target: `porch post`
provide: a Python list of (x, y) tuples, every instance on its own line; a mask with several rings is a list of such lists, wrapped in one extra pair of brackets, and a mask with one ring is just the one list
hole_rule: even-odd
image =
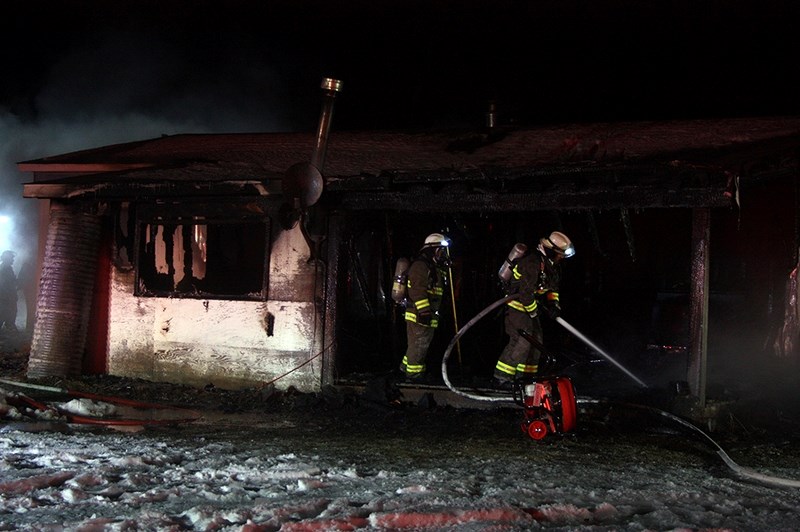
[(325, 260), (327, 267), (324, 298), (325, 302), (325, 309), (321, 385), (334, 385), (336, 361), (338, 355), (337, 336), (337, 309), (338, 281), (340, 265), (340, 255), (342, 224), (342, 215), (332, 214), (328, 220), (327, 253)]
[(707, 358), (709, 283), (710, 208), (694, 208), (692, 212), (691, 269), (690, 296), (690, 341), (689, 362), (687, 378), (692, 393), (698, 400), (699, 406), (704, 407), (706, 402)]

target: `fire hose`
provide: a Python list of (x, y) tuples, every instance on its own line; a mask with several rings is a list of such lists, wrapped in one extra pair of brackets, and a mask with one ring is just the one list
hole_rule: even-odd
[(578, 404), (614, 404), (627, 407), (647, 410), (658, 414), (702, 436), (704, 440), (716, 449), (716, 453), (729, 468), (742, 477), (749, 478), (771, 486), (800, 488), (800, 480), (783, 478), (764, 474), (738, 464), (726, 453), (722, 447), (705, 432), (690, 422), (678, 416), (666, 411), (653, 407), (637, 404), (599, 399), (581, 398), (577, 399)]
[[(800, 480), (783, 478), (764, 474), (738, 464), (726, 453), (722, 447), (705, 432), (690, 422), (669, 412), (653, 407), (629, 403), (589, 398), (576, 398), (577, 404), (617, 404), (623, 406), (651, 411), (698, 434), (715, 449), (717, 454), (729, 469), (741, 477), (748, 478), (770, 486), (800, 488)], [(479, 401), (498, 402), (514, 402), (513, 398), (501, 396), (489, 396), (472, 394), (455, 388), (450, 381), (447, 372), (447, 364), (451, 351), (461, 336), (475, 324), (497, 307), (517, 297), (517, 295), (511, 295), (500, 299), (489, 305), (470, 320), (459, 330), (449, 344), (444, 354), (441, 369), (444, 382), (450, 390), (458, 395)], [(559, 316), (557, 322), (611, 362), (644, 387), (648, 386), (619, 364)]]
[(447, 363), (453, 348), (457, 344), (459, 339), (476, 323), (493, 310), (499, 306), (517, 297), (517, 295), (511, 295), (500, 299), (489, 305), (470, 320), (458, 331), (450, 342), (444, 353), (441, 366), (443, 381), (450, 390), (458, 395), (479, 401), (498, 402), (513, 402), (513, 398), (487, 396), (471, 394), (455, 388), (450, 381), (447, 372)]
[[(442, 362), (442, 376), (444, 382), (450, 390), (459, 395), (476, 400), (493, 402), (510, 401), (505, 397), (497, 397), (471, 394), (455, 388), (451, 383), (447, 374), (447, 363), (453, 347), (458, 344), (460, 337), (472, 326), (486, 315), (499, 306), (509, 301), (518, 297), (518, 295), (514, 294), (500, 299), (491, 304), (481, 311), (461, 328), (452, 339), (444, 354)], [(647, 385), (639, 378), (620, 364), (572, 326), (559, 316), (555, 321), (617, 367), (643, 387), (647, 388)]]

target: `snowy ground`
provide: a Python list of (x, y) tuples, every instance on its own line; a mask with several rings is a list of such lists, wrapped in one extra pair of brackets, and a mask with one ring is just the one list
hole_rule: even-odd
[[(620, 403), (580, 403), (576, 432), (536, 443), (520, 431), (521, 409), (512, 405), (457, 409), (406, 388), (399, 402), (383, 396), (381, 383), (357, 393), (331, 389), (317, 395), (247, 389), (236, 393), (209, 387), (198, 389), (98, 376), (71, 382), (44, 383), (111, 396), (186, 406), (200, 417), (194, 421), (170, 425), (113, 427), (38, 420), (12, 404), (19, 389), (0, 392), (0, 530), (85, 531), (126, 530), (227, 530), (231, 531), (312, 530), (729, 530), (800, 530), (800, 407), (796, 395), (796, 371), (767, 371), (768, 379), (743, 388), (744, 379), (730, 379), (742, 388), (718, 394), (737, 397), (735, 411), (717, 418), (713, 432), (703, 425), (737, 466), (751, 468), (749, 476), (727, 465), (709, 441), (649, 409), (629, 408)], [(0, 356), (0, 377), (23, 381), (25, 355), (23, 347)], [(623, 386), (610, 374), (595, 373), (577, 388), (589, 398), (605, 392), (587, 385), (602, 383), (619, 393)], [(107, 403), (61, 398), (61, 406), (81, 416), (110, 408)]]
[[(228, 415), (222, 409), (204, 410), (198, 421), (128, 432), (102, 427), (54, 423), (41, 425), (8, 420), (0, 424), (0, 530), (368, 530), (772, 530), (800, 530), (800, 489), (769, 486), (740, 476), (726, 466), (708, 443), (651, 416), (592, 405), (581, 407), (577, 432), (538, 443), (520, 432), (518, 408), (458, 409), (414, 402), (392, 406), (320, 396), (289, 404), (268, 401)], [(783, 437), (754, 439), (725, 437), (723, 444), (734, 461), (777, 478), (800, 479), (800, 443)]]

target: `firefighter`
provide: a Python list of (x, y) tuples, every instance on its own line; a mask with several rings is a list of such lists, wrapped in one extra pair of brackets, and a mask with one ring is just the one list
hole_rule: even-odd
[(407, 349), (400, 366), (405, 380), (419, 382), (426, 378), (426, 355), (439, 321), (439, 311), (447, 283), (447, 271), (450, 265), (449, 247), (451, 242), (446, 236), (440, 233), (434, 233), (427, 236), (419, 253), (410, 264), (407, 279), (407, 295), (405, 315), (407, 334)]
[(556, 231), (541, 239), (534, 251), (516, 260), (512, 270), (512, 277), (506, 288), (507, 295), (518, 294), (519, 297), (508, 302), (505, 311), (505, 331), (509, 338), (495, 366), (493, 381), (494, 388), (511, 389), (513, 381), (531, 382), (538, 371), (538, 364), (541, 352), (519, 333), (520, 329), (529, 334), (541, 344), (543, 339), (542, 328), (539, 317), (542, 312), (552, 319), (556, 319), (560, 314), (559, 290), (560, 278), (560, 263), (563, 259), (575, 255), (575, 249), (571, 241), (564, 233)]
[(13, 269), (13, 265), (16, 254), (10, 250), (5, 250), (0, 256), (0, 328), (9, 331), (16, 332), (16, 325), (18, 294), (18, 283), (16, 275)]

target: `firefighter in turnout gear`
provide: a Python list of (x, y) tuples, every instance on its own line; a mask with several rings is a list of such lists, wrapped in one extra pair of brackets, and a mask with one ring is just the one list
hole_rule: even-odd
[(575, 249), (569, 238), (561, 232), (556, 231), (541, 239), (536, 249), (516, 260), (513, 266), (511, 280), (506, 286), (507, 295), (517, 294), (518, 298), (508, 301), (505, 311), (505, 331), (509, 338), (496, 364), (494, 372), (493, 385), (501, 389), (511, 389), (513, 380), (530, 382), (536, 375), (541, 352), (522, 336), (520, 329), (529, 334), (541, 344), (543, 339), (542, 328), (539, 318), (542, 312), (552, 319), (558, 318), (560, 311), (559, 295), (560, 273), (560, 261), (575, 254)]
[(412, 381), (424, 378), (426, 370), (426, 356), (439, 320), (439, 311), (447, 283), (447, 269), (450, 265), (449, 245), (451, 240), (439, 233), (433, 233), (426, 238), (420, 252), (410, 265), (407, 280), (407, 295), (405, 315), (407, 334), (407, 349), (400, 366), (406, 380)]

